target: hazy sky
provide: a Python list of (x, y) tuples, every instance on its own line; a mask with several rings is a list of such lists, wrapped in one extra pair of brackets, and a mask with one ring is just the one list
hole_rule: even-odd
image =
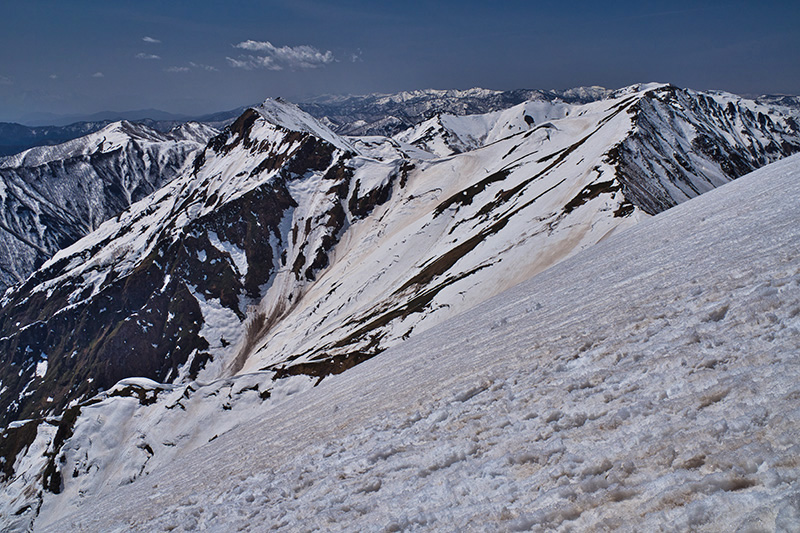
[(42, 111), (64, 114), (156, 108), (176, 113), (198, 114), (234, 108), (279, 95), (297, 102), (318, 94), (386, 92), (426, 88), (565, 88), (581, 85), (601, 85), (612, 89), (637, 82), (662, 81), (697, 89), (722, 89), (740, 93), (800, 93), (800, 4), (797, 0), (731, 1), (512, 1), (252, 0), (209, 1), (205, 0), (5, 0), (0, 7), (0, 121), (16, 120)]

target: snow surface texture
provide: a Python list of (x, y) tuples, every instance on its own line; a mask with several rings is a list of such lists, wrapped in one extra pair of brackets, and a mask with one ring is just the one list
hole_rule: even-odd
[(449, 530), (797, 531), (800, 526), (800, 270), (800, 157), (793, 156), (686, 203), (612, 237), (458, 317), (282, 403), (263, 418), (246, 422), (153, 474), (100, 499), (86, 501), (74, 515), (64, 517), (54, 508), (36, 524), (43, 531), (88, 530), (121, 531), (343, 530), (348, 531)]

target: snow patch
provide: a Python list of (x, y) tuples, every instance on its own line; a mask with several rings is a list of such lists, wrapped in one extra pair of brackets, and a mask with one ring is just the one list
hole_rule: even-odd
[(213, 230), (207, 233), (209, 240), (214, 247), (221, 252), (229, 255), (240, 276), (242, 277), (246, 276), (248, 267), (246, 252), (234, 244), (227, 241), (222, 241)]
[(44, 377), (46, 374), (48, 367), (48, 363), (46, 359), (43, 360), (38, 362), (36, 367), (35, 374), (38, 377)]

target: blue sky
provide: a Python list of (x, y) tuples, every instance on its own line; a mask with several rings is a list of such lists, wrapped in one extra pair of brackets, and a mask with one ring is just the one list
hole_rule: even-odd
[(490, 1), (417, 1), (230, 0), (222, 3), (203, 0), (68, 0), (9, 0), (0, 6), (0, 122), (44, 112), (64, 114), (155, 108), (176, 113), (196, 114), (229, 109), (279, 95), (296, 102), (324, 93), (390, 92), (424, 88), (564, 88), (582, 85), (600, 85), (613, 88), (644, 81), (663, 81), (698, 89), (722, 89), (740, 93), (800, 93), (800, 1), (620, 1), (616, 2)]

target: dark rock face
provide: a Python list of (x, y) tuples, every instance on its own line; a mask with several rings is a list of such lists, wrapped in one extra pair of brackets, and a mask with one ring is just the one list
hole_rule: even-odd
[[(86, 397), (108, 388), (124, 377), (139, 376), (166, 382), (177, 377), (178, 368), (192, 358), (190, 374), (195, 374), (209, 358), (208, 341), (200, 335), (203, 317), (190, 285), (206, 298), (215, 298), (244, 318), (239, 308), (240, 292), (256, 294), (272, 273), (273, 253), (268, 237), (279, 233), (277, 227), (285, 211), (295, 205), (279, 179), (266, 187), (255, 190), (207, 217), (200, 218), (186, 227), (183, 238), (174, 242), (165, 235), (149, 254), (127, 276), (116, 278), (112, 269), (97, 294), (80, 295), (78, 304), (68, 305), (78, 284), (71, 280), (58, 284), (53, 292), (29, 292), (39, 280), (64, 275), (68, 261), (62, 261), (39, 273), (13, 295), (0, 312), (0, 330), (12, 332), (0, 342), (0, 364), (4, 370), (2, 380), (15, 394), (5, 394), (0, 400), (0, 417), (3, 421), (42, 416), (46, 410), (61, 410), (71, 399)], [(250, 268), (242, 282), (231, 260), (209, 242), (209, 231), (244, 249), (248, 254)], [(35, 377), (35, 368), (42, 355), (47, 355), (48, 373), (42, 377)], [(24, 399), (18, 395), (30, 380), (45, 382)], [(197, 258), (200, 251), (207, 255), (204, 262)]]

